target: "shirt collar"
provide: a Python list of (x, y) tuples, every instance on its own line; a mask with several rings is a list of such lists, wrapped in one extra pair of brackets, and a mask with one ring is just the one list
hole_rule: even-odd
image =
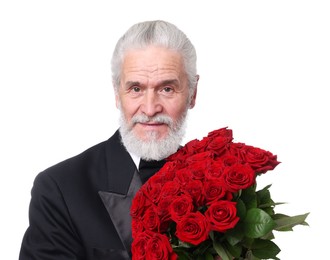
[(139, 169), (140, 157), (135, 154), (134, 154), (130, 152), (129, 153), (130, 155), (135, 164), (137, 169)]

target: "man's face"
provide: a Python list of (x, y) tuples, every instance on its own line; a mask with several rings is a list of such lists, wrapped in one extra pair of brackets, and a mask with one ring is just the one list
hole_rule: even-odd
[[(181, 55), (176, 52), (160, 47), (151, 46), (145, 49), (132, 50), (127, 52), (124, 58), (122, 70), (121, 81), (116, 98), (116, 105), (120, 108), (126, 123), (136, 137), (142, 141), (149, 141), (151, 137), (155, 140), (160, 140), (167, 137), (170, 131), (170, 126), (167, 120), (154, 120), (153, 117), (161, 115), (172, 119), (174, 125), (172, 127), (176, 128), (187, 112), (188, 108), (192, 108), (195, 104), (195, 94), (190, 101), (189, 96), (188, 81)], [(149, 120), (135, 120), (136, 116), (142, 115), (147, 116)]]

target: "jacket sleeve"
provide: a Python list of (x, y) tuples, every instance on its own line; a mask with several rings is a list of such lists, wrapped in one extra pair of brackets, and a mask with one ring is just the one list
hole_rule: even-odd
[(60, 188), (54, 179), (45, 172), (43, 172), (36, 177), (31, 194), (31, 200), (29, 210), (29, 226), (23, 238), (19, 259), (20, 260), (85, 260), (84, 250), (78, 235), (71, 220), (69, 211), (66, 205), (65, 200), (62, 195)]

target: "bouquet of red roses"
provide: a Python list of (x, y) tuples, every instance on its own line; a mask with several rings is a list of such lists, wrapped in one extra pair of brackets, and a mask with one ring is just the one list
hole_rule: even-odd
[(273, 241), (273, 230), (280, 231), (292, 230), (295, 225), (308, 225), (305, 221), (308, 214), (293, 216), (275, 213), (274, 209), (279, 203), (275, 203), (272, 199), (269, 191), (270, 185), (257, 191), (256, 177), (273, 169), (278, 165), (277, 156), (268, 151), (241, 143), (233, 142), (232, 130), (226, 128), (222, 128), (211, 132), (201, 140), (193, 140), (188, 143), (176, 153), (169, 157), (163, 168), (148, 180), (137, 193), (133, 200), (131, 209), (133, 242), (132, 247), (133, 260), (144, 259), (221, 259), (225, 260), (240, 259), (279, 259), (275, 256), (281, 251)]

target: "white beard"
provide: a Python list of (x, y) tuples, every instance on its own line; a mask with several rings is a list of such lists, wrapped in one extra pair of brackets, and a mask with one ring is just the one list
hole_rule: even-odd
[[(120, 126), (119, 130), (122, 138), (122, 142), (128, 151), (136, 155), (145, 160), (160, 160), (164, 159), (177, 151), (184, 136), (186, 127), (187, 110), (182, 117), (178, 122), (174, 122), (170, 117), (163, 115), (157, 115), (153, 117), (149, 117), (143, 114), (134, 116), (129, 124), (125, 119), (122, 109), (120, 109)], [(149, 131), (146, 133), (148, 140), (142, 140), (136, 136), (132, 130), (135, 124), (139, 122), (142, 123), (148, 122), (149, 121), (163, 123), (167, 124), (169, 127), (169, 132), (167, 136), (159, 139), (156, 131)]]

